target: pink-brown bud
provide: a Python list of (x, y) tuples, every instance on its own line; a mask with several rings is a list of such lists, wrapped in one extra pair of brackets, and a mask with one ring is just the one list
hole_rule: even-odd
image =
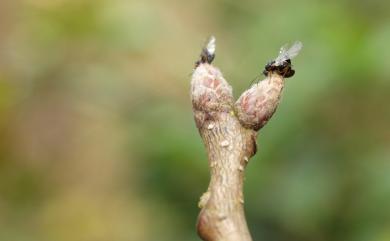
[(279, 103), (283, 87), (284, 87), (284, 81), (283, 77), (277, 74), (271, 74), (264, 80), (258, 83), (253, 85), (247, 90), (242, 94), (235, 104), (236, 109), (239, 120), (243, 126), (256, 130), (256, 131), (263, 127), (272, 116), (276, 110)]
[(223, 77), (223, 76), (219, 69), (210, 64), (206, 63), (201, 63), (194, 71), (192, 76), (191, 87), (191, 93), (192, 101), (194, 109), (198, 110), (217, 111), (225, 111), (230, 110), (233, 102), (232, 88)]

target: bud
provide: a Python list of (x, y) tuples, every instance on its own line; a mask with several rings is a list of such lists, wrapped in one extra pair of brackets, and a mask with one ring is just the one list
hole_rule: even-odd
[(242, 94), (235, 104), (236, 109), (239, 120), (244, 127), (256, 130), (256, 131), (263, 127), (272, 116), (276, 110), (277, 107), (280, 101), (282, 90), (284, 86), (284, 79), (281, 75), (275, 74), (271, 74), (266, 77), (266, 79), (258, 83), (253, 85), (247, 90)]
[(201, 63), (194, 71), (192, 76), (191, 85), (191, 95), (192, 101), (194, 108), (198, 110), (217, 111), (221, 111), (228, 110), (231, 108), (233, 101), (232, 88), (223, 77), (219, 69), (210, 64), (206, 63)]

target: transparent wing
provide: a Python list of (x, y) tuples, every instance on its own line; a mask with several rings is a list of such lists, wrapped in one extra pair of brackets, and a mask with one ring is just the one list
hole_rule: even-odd
[(297, 56), (301, 49), (302, 49), (303, 45), (301, 42), (298, 41), (294, 43), (291, 47), (291, 48), (287, 50), (287, 54), (290, 59), (295, 58), (293, 57)]
[(216, 40), (214, 36), (210, 36), (210, 37), (207, 42), (206, 47), (206, 51), (207, 49), (208, 53), (212, 55), (215, 54), (216, 45), (215, 41), (216, 43)]
[(288, 50), (285, 44), (283, 47), (281, 47), (278, 57), (275, 60), (275, 64), (278, 65), (279, 65), (284, 61), (288, 59), (291, 59), (298, 55), (303, 46), (303, 45), (300, 41), (296, 41)]
[(287, 50), (288, 44), (283, 45), (280, 49), (279, 54), (275, 60), (275, 65), (279, 65), (280, 64), (285, 60), (287, 59)]
[(284, 45), (280, 48), (279, 55), (283, 55), (286, 54), (286, 53), (288, 49), (287, 50), (288, 44), (286, 44)]

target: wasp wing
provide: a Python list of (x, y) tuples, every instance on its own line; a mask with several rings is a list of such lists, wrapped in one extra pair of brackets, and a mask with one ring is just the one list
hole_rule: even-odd
[(215, 44), (216, 40), (214, 36), (210, 36), (210, 38), (208, 40), (206, 46), (205, 44), (205, 48), (210, 55), (214, 55), (215, 54), (216, 44), (216, 42)]
[(298, 41), (294, 43), (291, 47), (291, 48), (287, 50), (287, 54), (290, 59), (295, 58), (293, 57), (297, 56), (301, 49), (302, 49), (303, 45), (300, 41)]
[(285, 44), (282, 48), (281, 46), (280, 52), (278, 56), (275, 60), (275, 65), (279, 65), (283, 63), (282, 62), (288, 59), (291, 59), (298, 55), (303, 46), (303, 45), (300, 41), (296, 41), (288, 50), (286, 47), (286, 45)]

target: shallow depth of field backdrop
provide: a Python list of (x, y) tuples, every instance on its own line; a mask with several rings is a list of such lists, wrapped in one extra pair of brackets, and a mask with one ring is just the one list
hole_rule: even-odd
[(303, 51), (293, 62), (297, 74), (287, 81), (282, 102), (273, 118), (258, 136), (259, 150), (248, 166), (245, 187), (245, 207), (250, 229), (255, 240), (274, 241), (390, 241), (390, 235), (390, 17), (390, 2), (377, 0), (283, 1), (240, 1), (228, 0), (206, 1), (49, 0), (0, 0), (0, 241), (151, 241), (198, 240), (195, 229), (198, 199), (208, 185), (208, 172), (206, 155), (193, 120), (189, 95), (190, 75), (203, 43), (210, 34), (217, 36), (217, 53), (215, 63), (233, 86), (236, 98), (262, 70), (265, 63), (276, 56), (281, 45), (298, 40), (304, 43)]

